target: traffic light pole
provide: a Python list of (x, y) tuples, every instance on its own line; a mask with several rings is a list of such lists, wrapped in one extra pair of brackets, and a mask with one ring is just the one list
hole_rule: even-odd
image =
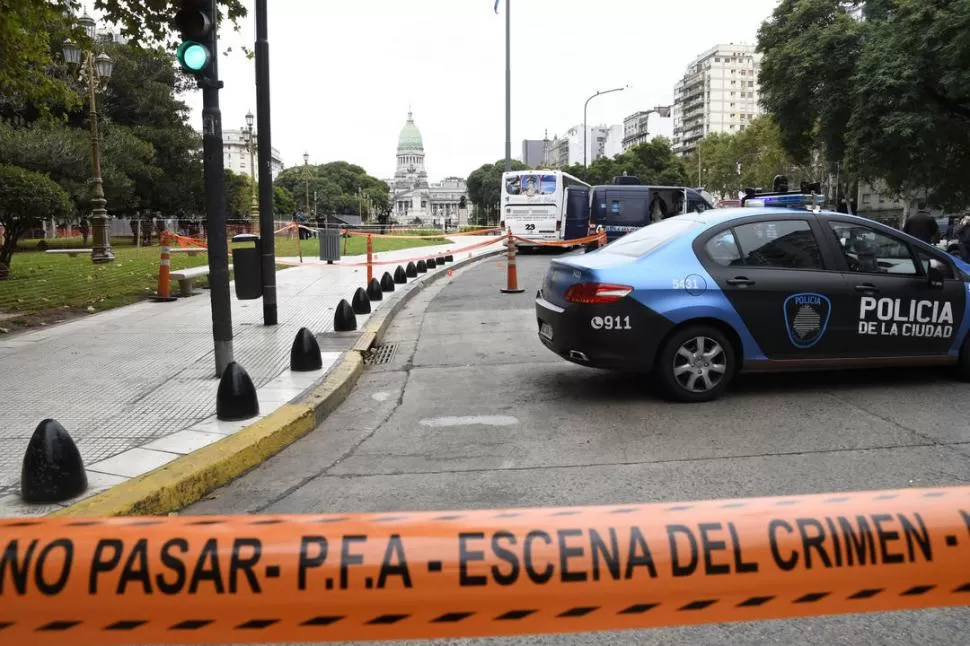
[[(211, 38), (212, 48), (211, 73), (198, 81), (203, 91), (203, 150), (208, 239), (208, 256), (210, 295), (216, 369), (216, 376), (221, 378), (228, 364), (233, 361), (233, 339), (231, 315), (231, 299), (229, 283), (227, 227), (224, 187), (223, 137), (219, 93), (222, 84), (218, 77), (217, 26), (213, 20)], [(211, 0), (211, 16), (217, 16), (217, 0)]]
[(274, 210), (274, 193), (272, 171), (271, 116), (270, 105), (270, 84), (267, 7), (268, 0), (255, 0), (256, 43), (255, 48), (258, 137), (259, 191), (260, 218), (259, 223), (262, 253), (261, 273), (263, 284), (262, 289), (264, 326), (276, 325), (278, 321), (275, 256)]

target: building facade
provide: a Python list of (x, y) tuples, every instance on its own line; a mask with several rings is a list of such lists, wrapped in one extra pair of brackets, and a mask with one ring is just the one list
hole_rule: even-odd
[[(258, 168), (253, 168), (254, 164), (258, 164), (258, 156), (254, 149), (251, 157), (248, 145), (248, 133), (241, 130), (223, 130), (223, 145), (224, 165), (225, 169), (230, 170), (237, 174), (244, 174), (258, 181)], [(271, 158), (272, 175), (274, 180), (285, 167), (278, 149), (273, 148)]]
[(760, 115), (758, 77), (761, 55), (756, 53), (754, 45), (738, 44), (722, 44), (709, 49), (696, 58), (687, 68), (683, 77), (674, 87), (673, 124), (673, 147), (676, 152), (685, 156), (693, 152), (702, 138), (711, 133), (734, 133), (742, 131), (751, 121)]
[(626, 149), (624, 147), (625, 129), (623, 124), (614, 124), (607, 129), (606, 134), (606, 138), (604, 146), (604, 155), (609, 158), (613, 158), (618, 155), (623, 153)]
[(531, 168), (537, 168), (544, 163), (548, 140), (529, 140), (527, 139), (522, 141), (522, 154), (521, 161), (527, 166)]
[(459, 226), (467, 223), (467, 187), (465, 178), (448, 177), (438, 183), (429, 183), (426, 167), (422, 136), (414, 121), (413, 113), (409, 111), (407, 120), (400, 133), (396, 156), (396, 171), (393, 179), (385, 180), (390, 188), (390, 198), (395, 219), (399, 222), (407, 224), (420, 220), (422, 224)]
[[(581, 124), (571, 128), (561, 137), (557, 135), (551, 140), (545, 143), (544, 167), (557, 168), (577, 163), (582, 164), (584, 160), (584, 147), (583, 126)], [(585, 143), (586, 152), (585, 159), (588, 165), (598, 158), (608, 154), (609, 150), (617, 149), (622, 144), (616, 143), (611, 143), (611, 131), (616, 139), (619, 126), (596, 125), (588, 127)], [(622, 136), (615, 140), (620, 141)]]
[(649, 132), (648, 128), (650, 111), (639, 111), (624, 118), (623, 129), (622, 149), (625, 151), (637, 145), (643, 144), (649, 142)]

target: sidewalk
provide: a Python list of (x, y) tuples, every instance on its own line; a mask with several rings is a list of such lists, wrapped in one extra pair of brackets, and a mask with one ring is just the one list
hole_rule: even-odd
[[(81, 499), (152, 470), (257, 421), (221, 423), (214, 418), (216, 390), (209, 291), (204, 290), (196, 296), (167, 303), (144, 302), (0, 341), (0, 516), (42, 515), (58, 509), (59, 505), (26, 505), (18, 494), (23, 453), (37, 424), (44, 418), (55, 418), (70, 432), (78, 446), (88, 472), (89, 488)], [(262, 300), (238, 301), (233, 292), (232, 309), (235, 360), (247, 370), (258, 389), (261, 417), (266, 416), (322, 378), (342, 353), (323, 352), (324, 369), (313, 373), (290, 373), (288, 351), (299, 328), (306, 327), (317, 334), (333, 331), (333, 313), (340, 299), (350, 300), (356, 288), (366, 286), (366, 256), (356, 256), (329, 265), (314, 258), (280, 258), (279, 263), (295, 265), (277, 273), (279, 325), (267, 328), (262, 325)], [(377, 254), (379, 261), (399, 260), (455, 250), (497, 238), (490, 236), (449, 238), (453, 244), (404, 249)], [(456, 261), (499, 249), (497, 244), (456, 254)], [(374, 266), (375, 278), (395, 269), (396, 264)], [(399, 286), (395, 295), (421, 281), (430, 272)], [(373, 303), (374, 311), (389, 301), (387, 294), (384, 301)], [(359, 329), (368, 316), (358, 316)]]

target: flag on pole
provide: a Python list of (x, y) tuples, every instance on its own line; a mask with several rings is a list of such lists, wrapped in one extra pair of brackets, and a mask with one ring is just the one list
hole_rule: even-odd
[(496, 0), (494, 8), (495, 13), (498, 14), (498, 12), (500, 0)]

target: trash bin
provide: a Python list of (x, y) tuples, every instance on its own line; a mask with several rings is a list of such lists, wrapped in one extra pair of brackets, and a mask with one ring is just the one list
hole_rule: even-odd
[(340, 241), (341, 237), (339, 228), (336, 227), (332, 228), (319, 229), (319, 259), (331, 263), (340, 259), (341, 255), (340, 248)]
[(258, 235), (252, 234), (239, 234), (232, 237), (232, 243), (245, 243), (252, 242), (254, 245), (232, 249), (232, 256), (236, 295), (238, 299), (243, 300), (259, 299), (262, 295), (261, 258), (261, 241)]

